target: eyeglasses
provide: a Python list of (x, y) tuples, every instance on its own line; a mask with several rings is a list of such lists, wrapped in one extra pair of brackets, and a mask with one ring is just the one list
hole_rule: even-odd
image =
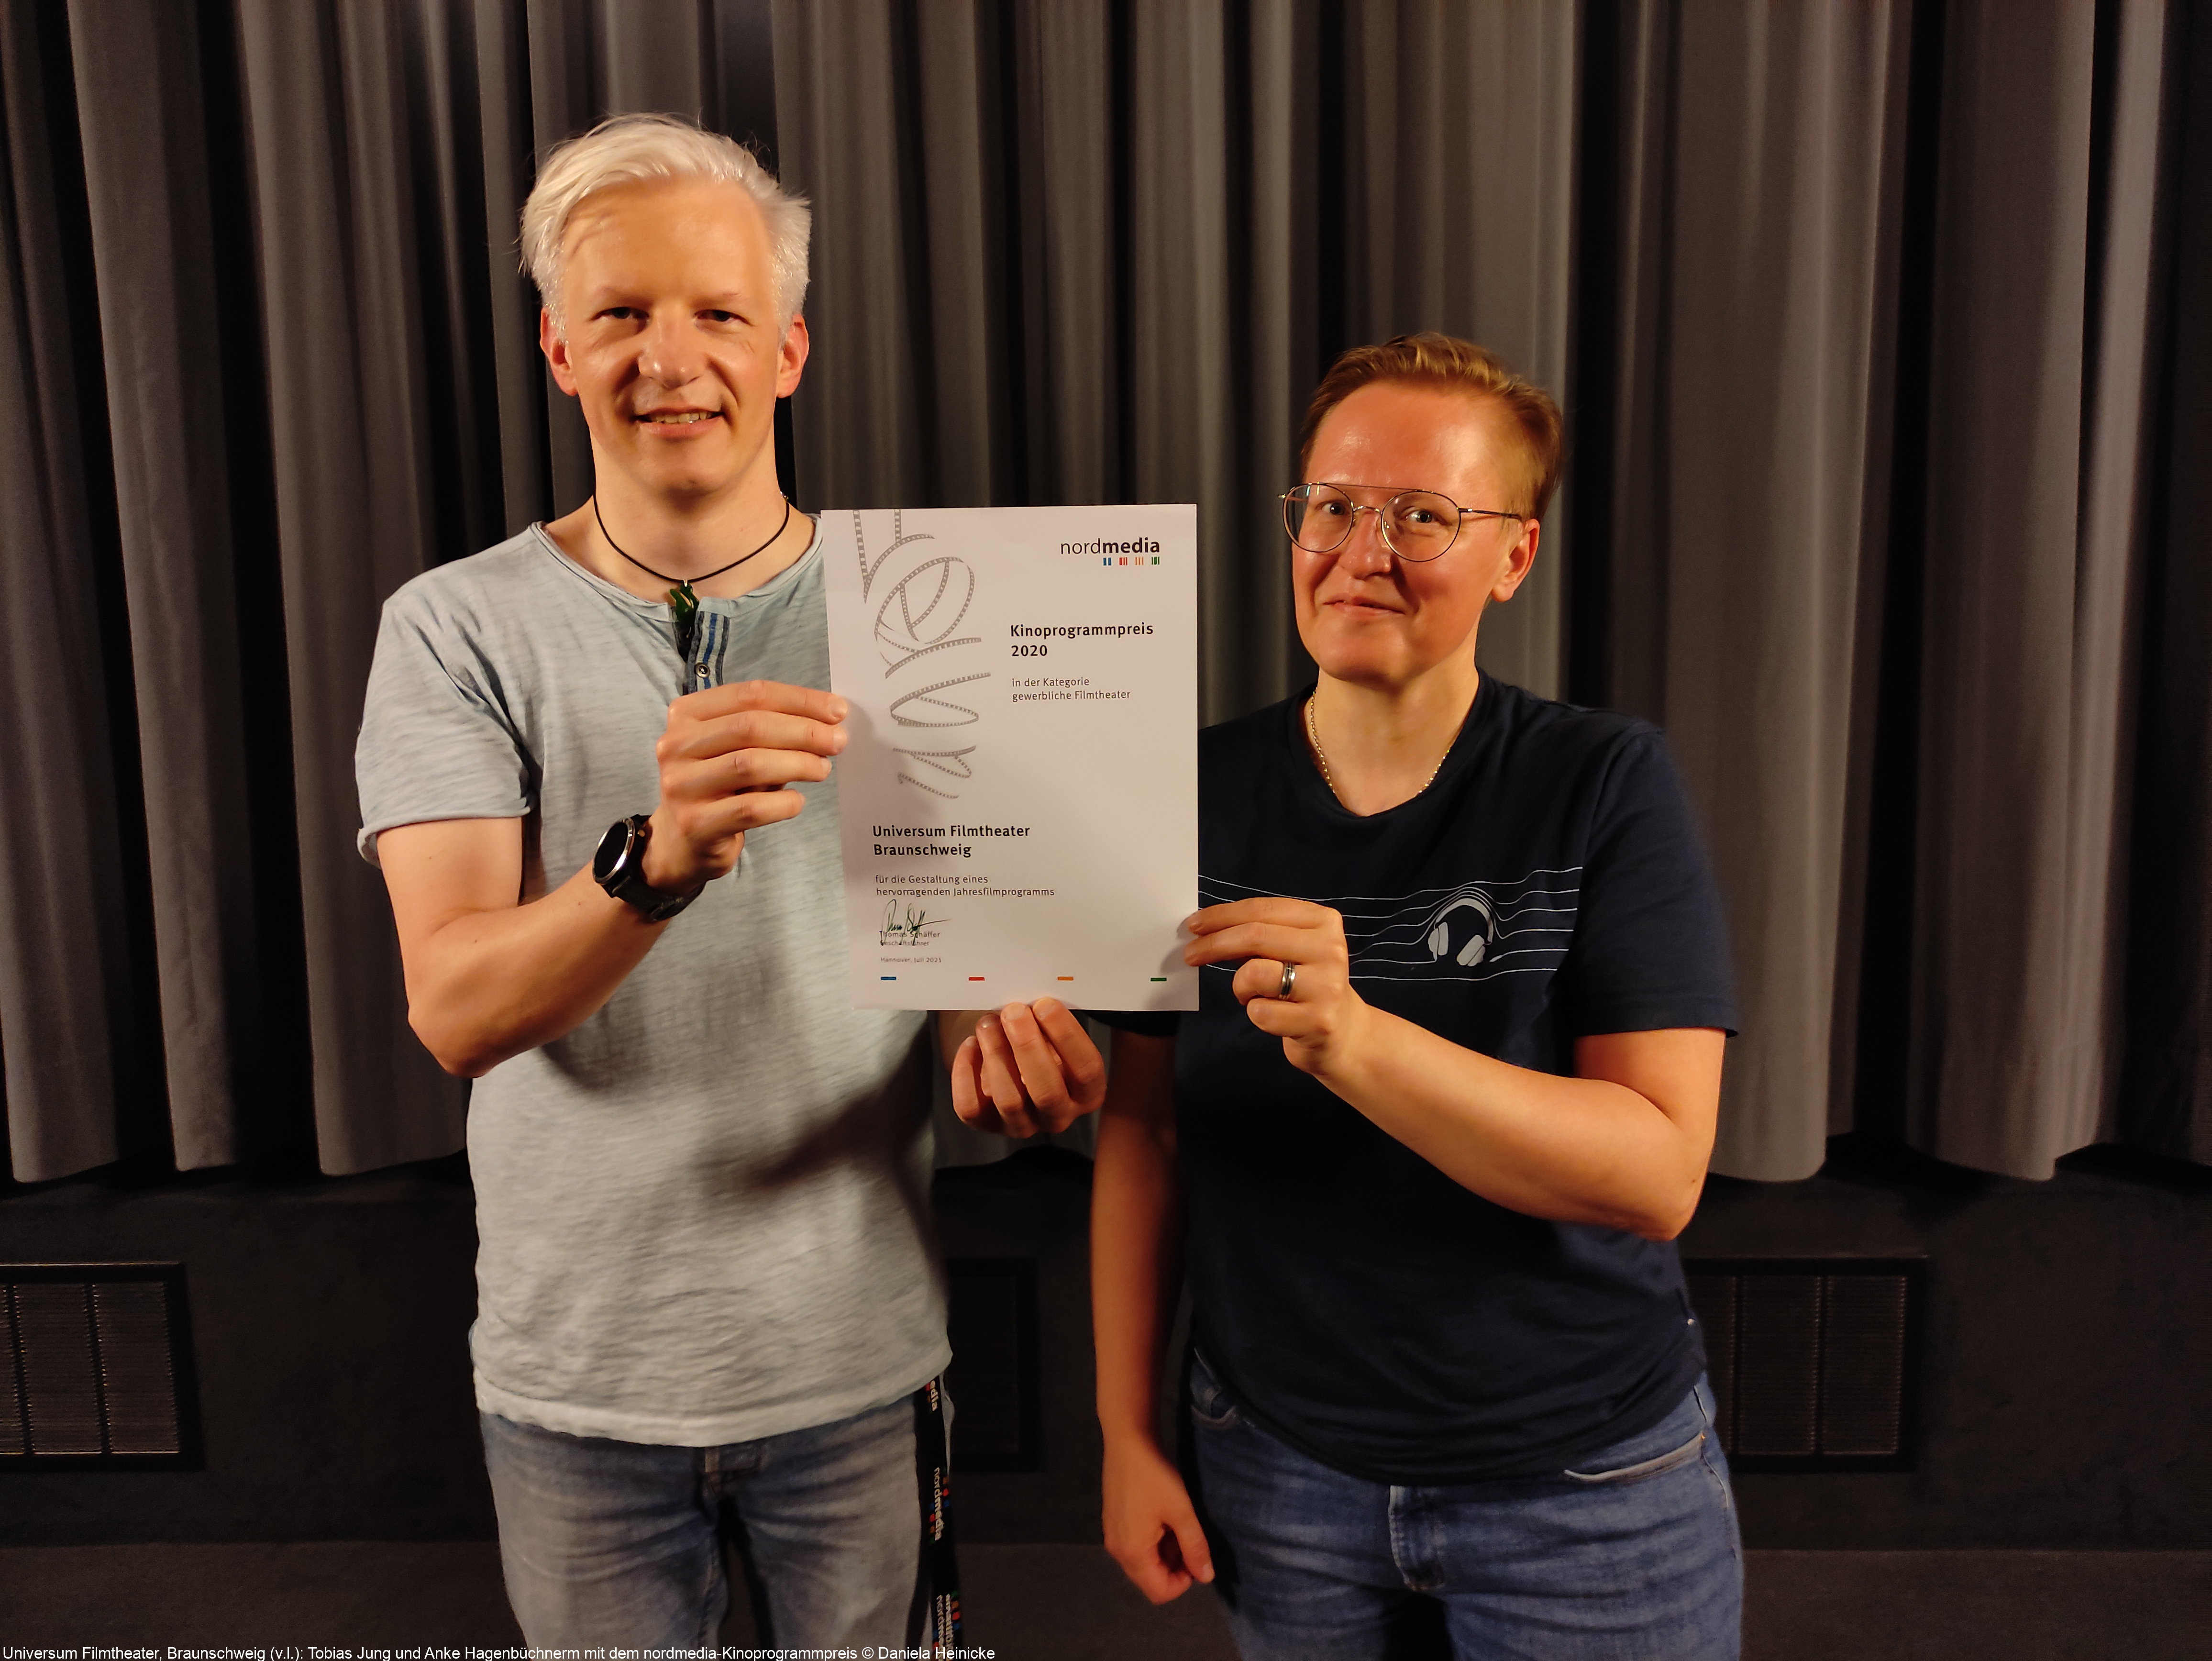
[(1358, 503), (1348, 494), (1349, 490), (1376, 488), (1314, 482), (1296, 487), (1282, 495), (1284, 523), (1293, 543), (1310, 552), (1328, 553), (1344, 545), (1363, 513), (1376, 514), (1384, 544), (1395, 557), (1409, 561), (1429, 561), (1441, 557), (1455, 543), (1464, 517), (1480, 517), (1526, 522), (1528, 516), (1506, 511), (1464, 508), (1440, 492), (1415, 490), (1398, 491), (1378, 508)]

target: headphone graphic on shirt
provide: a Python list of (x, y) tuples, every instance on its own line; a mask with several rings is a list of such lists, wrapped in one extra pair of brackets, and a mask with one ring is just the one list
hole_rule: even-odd
[(1441, 961), (1450, 951), (1450, 919), (1456, 911), (1468, 910), (1475, 914), (1475, 928), (1452, 959), (1462, 966), (1474, 967), (1484, 959), (1495, 925), (1495, 916), (1487, 899), (1477, 892), (1454, 897), (1432, 916), (1425, 940), (1433, 961)]

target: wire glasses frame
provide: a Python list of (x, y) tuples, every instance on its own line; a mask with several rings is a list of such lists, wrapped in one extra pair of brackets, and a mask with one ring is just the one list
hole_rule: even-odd
[(1399, 490), (1378, 507), (1354, 502), (1348, 490), (1374, 488), (1310, 482), (1282, 493), (1284, 527), (1296, 545), (1313, 553), (1328, 553), (1342, 546), (1351, 536), (1362, 513), (1376, 514), (1384, 544), (1395, 557), (1419, 563), (1438, 558), (1454, 545), (1465, 517), (1527, 520), (1528, 516), (1508, 511), (1463, 508), (1441, 492), (1417, 490)]

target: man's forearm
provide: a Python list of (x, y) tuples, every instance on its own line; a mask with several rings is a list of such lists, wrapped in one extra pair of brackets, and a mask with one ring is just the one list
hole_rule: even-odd
[(594, 1013), (635, 967), (669, 925), (651, 923), (633, 907), (605, 893), (586, 868), (539, 899), (519, 906), (463, 913), (411, 944), (405, 955), (410, 1025), (447, 1072), (477, 1077), (506, 1059), (560, 1037)]
[(1171, 1136), (1110, 1109), (1101, 1117), (1092, 1188), (1092, 1280), (1098, 1415), (1107, 1441), (1154, 1439), (1161, 1348), (1182, 1269), (1182, 1199)]

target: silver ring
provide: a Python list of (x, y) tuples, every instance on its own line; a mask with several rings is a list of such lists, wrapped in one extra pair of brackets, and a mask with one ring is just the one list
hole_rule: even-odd
[(1279, 1000), (1289, 1000), (1292, 995), (1297, 971), (1296, 964), (1285, 964), (1278, 992), (1276, 995)]

